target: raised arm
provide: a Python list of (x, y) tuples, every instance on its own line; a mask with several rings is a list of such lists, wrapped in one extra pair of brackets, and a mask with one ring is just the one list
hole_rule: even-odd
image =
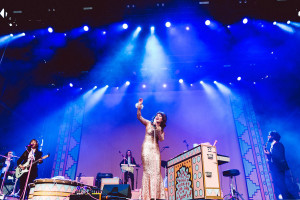
[(141, 114), (141, 110), (143, 106), (142, 103), (143, 103), (143, 99), (141, 98), (140, 98), (138, 103), (136, 104), (137, 110), (137, 118), (140, 122), (146, 126), (149, 125), (147, 124), (151, 122), (150, 121), (143, 118)]

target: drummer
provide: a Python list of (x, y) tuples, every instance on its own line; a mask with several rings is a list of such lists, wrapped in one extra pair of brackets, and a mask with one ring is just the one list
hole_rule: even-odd
[[(123, 164), (136, 165), (136, 163), (134, 157), (133, 158), (131, 150), (127, 150), (126, 155), (120, 163), (120, 167)], [(127, 184), (129, 177), (131, 181), (131, 189), (134, 190), (134, 174), (132, 172), (126, 171), (124, 174), (124, 184)]]
[(1, 189), (0, 193), (1, 192), (3, 188), (2, 181), (6, 179), (8, 175), (12, 175), (15, 169), (16, 164), (15, 163), (13, 152), (14, 151), (8, 151), (3, 157), (2, 155), (0, 161), (1, 177), (0, 181)]

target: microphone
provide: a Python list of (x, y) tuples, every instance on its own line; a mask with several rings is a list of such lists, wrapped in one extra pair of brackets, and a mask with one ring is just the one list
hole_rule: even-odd
[(33, 145), (30, 144), (25, 147), (31, 147)]
[(169, 148), (169, 146), (165, 146), (162, 148)]

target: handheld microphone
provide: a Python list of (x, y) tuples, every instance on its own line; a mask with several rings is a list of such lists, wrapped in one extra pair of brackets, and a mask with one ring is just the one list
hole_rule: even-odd
[(25, 147), (31, 147), (33, 145), (30, 144)]

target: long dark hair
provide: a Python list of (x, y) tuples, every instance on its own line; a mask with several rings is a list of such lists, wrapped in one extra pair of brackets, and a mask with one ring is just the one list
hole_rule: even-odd
[[(37, 149), (39, 148), (39, 145), (38, 140), (34, 139), (32, 139), (29, 144), (30, 145), (32, 141), (35, 141), (37, 144), (36, 150)], [(31, 149), (31, 146), (27, 147), (30, 149)]]
[(131, 150), (127, 150), (126, 153), (126, 159), (128, 159), (128, 151), (130, 151), (131, 155), (131, 157), (133, 157), (132, 152)]
[(166, 126), (167, 119), (167, 115), (163, 112), (162, 111), (158, 111), (155, 116), (154, 115), (151, 121), (152, 125), (154, 122), (154, 120), (157, 115), (160, 114), (162, 115), (162, 123), (161, 121), (160, 125), (163, 130)]

